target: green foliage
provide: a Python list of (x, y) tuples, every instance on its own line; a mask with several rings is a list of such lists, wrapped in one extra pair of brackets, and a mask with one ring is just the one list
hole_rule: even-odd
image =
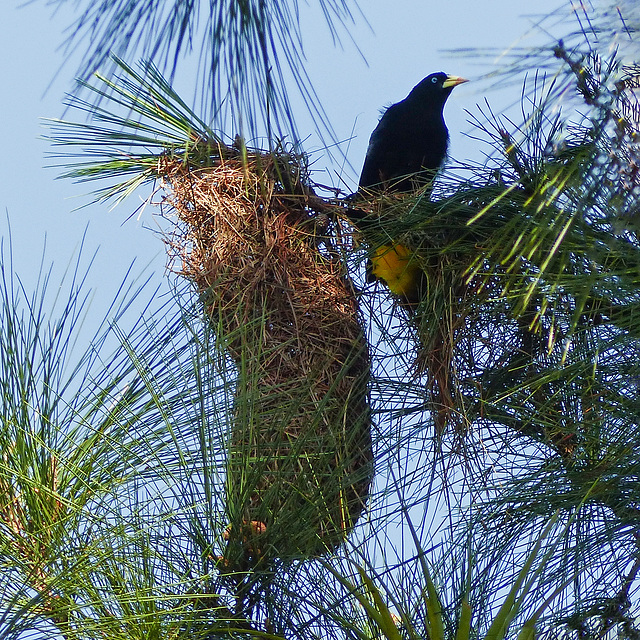
[[(43, 271), (37, 291), (29, 297), (3, 258), (0, 286), (0, 388), (1, 392), (0, 449), (0, 563), (2, 574), (0, 634), (5, 638), (19, 638), (24, 630), (37, 629), (44, 636), (79, 638), (109, 629), (110, 637), (136, 637), (143, 619), (148, 627), (166, 625), (165, 582), (168, 578), (188, 584), (187, 575), (159, 548), (156, 527), (180, 506), (174, 493), (186, 472), (195, 473), (180, 425), (191, 420), (184, 410), (194, 402), (194, 391), (184, 384), (176, 385), (176, 373), (189, 363), (191, 347), (183, 315), (154, 303), (157, 311), (125, 334), (117, 328), (134, 302), (138, 303), (144, 287), (124, 284), (120, 296), (112, 305), (107, 319), (84, 352), (74, 345), (89, 300), (78, 265), (67, 286), (53, 287), (49, 273)], [(56, 318), (47, 307), (59, 307)], [(49, 289), (58, 290), (58, 297), (52, 299)], [(136, 628), (132, 636), (126, 628)]]
[(97, 75), (98, 85), (82, 84), (100, 100), (106, 101), (108, 108), (84, 100), (78, 97), (70, 97), (68, 104), (78, 110), (90, 113), (93, 120), (89, 123), (70, 123), (50, 119), (53, 145), (81, 147), (91, 159), (76, 164), (64, 177), (87, 181), (99, 179), (125, 179), (96, 193), (96, 202), (114, 198), (117, 202), (127, 197), (137, 188), (152, 182), (162, 175), (162, 159), (183, 159), (193, 164), (207, 164), (209, 156), (217, 153), (221, 142), (218, 136), (188, 107), (151, 63), (142, 64), (137, 72), (120, 59), (113, 59), (122, 73), (113, 80)]
[[(416, 638), (427, 637), (433, 640), (445, 640), (447, 636), (445, 613), (427, 562), (424, 558), (424, 550), (419, 550), (419, 562), (422, 572), (421, 604), (417, 605), (423, 609), (421, 616), (417, 611), (403, 610), (391, 592), (383, 595), (372, 579), (362, 567), (356, 566), (361, 583), (357, 586), (348, 578), (327, 563), (326, 567), (366, 612), (369, 624), (357, 635), (363, 640), (374, 638), (385, 638), (389, 640), (400, 640), (404, 637)], [(517, 614), (528, 591), (532, 588), (561, 538), (557, 537), (538, 565), (534, 565), (539, 556), (543, 543), (554, 527), (556, 518), (552, 519), (537, 540), (483, 637), (487, 640), (503, 640), (507, 635), (510, 626)], [(468, 640), (472, 634), (471, 622), (473, 613), (468, 600), (469, 592), (462, 594), (453, 634), (457, 640)], [(523, 625), (519, 635), (526, 637), (533, 633), (537, 620), (552, 599), (548, 599)], [(387, 603), (392, 601), (398, 613), (392, 613)], [(556, 590), (556, 594), (561, 592), (566, 585), (561, 584)], [(467, 586), (471, 581), (472, 570), (470, 566)], [(419, 628), (416, 623), (420, 619), (425, 629)]]
[[(169, 2), (150, 2), (146, 0), (90, 0), (73, 3), (79, 15), (67, 39), (67, 49), (86, 49), (79, 75), (85, 80), (98, 68), (110, 77), (118, 64), (108, 65), (111, 54), (123, 58), (145, 58), (156, 61), (157, 66), (171, 78), (184, 69), (182, 59), (187, 58), (193, 65), (193, 54), (198, 61), (200, 73), (198, 87), (204, 108), (219, 128), (235, 131), (246, 137), (265, 137), (271, 142), (289, 135), (298, 140), (289, 86), (295, 86), (317, 125), (319, 133), (333, 142), (335, 137), (310, 80), (306, 73), (298, 3), (290, 0), (255, 0), (239, 2), (235, 0), (173, 0)], [(326, 20), (328, 33), (335, 46), (345, 25), (354, 21), (352, 10), (358, 6), (348, 0), (319, 0), (312, 8)], [(51, 5), (72, 4), (67, 0), (48, 0)]]

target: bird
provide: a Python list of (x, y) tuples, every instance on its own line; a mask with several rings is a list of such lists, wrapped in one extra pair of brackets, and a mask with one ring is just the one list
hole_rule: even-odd
[[(449, 136), (443, 114), (444, 106), (454, 87), (468, 81), (461, 77), (438, 72), (429, 75), (414, 87), (405, 99), (392, 105), (385, 110), (371, 136), (359, 181), (359, 193), (409, 193), (431, 183), (447, 154)], [(392, 243), (379, 246), (370, 257), (367, 267), (367, 281), (383, 280), (392, 293), (410, 306), (415, 305), (419, 299), (420, 286), (423, 275), (409, 248), (399, 243)], [(359, 210), (355, 210), (353, 222), (363, 230), (367, 226), (366, 216)]]
[(467, 81), (463, 78), (439, 72), (429, 75), (416, 85), (405, 99), (388, 107), (384, 112), (371, 136), (359, 182), (359, 189), (398, 192), (412, 192), (422, 183), (431, 180), (443, 162), (446, 156), (449, 138), (443, 115), (444, 105), (453, 88)]

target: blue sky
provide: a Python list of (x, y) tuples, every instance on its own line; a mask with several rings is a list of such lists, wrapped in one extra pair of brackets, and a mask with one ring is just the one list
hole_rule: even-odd
[[(51, 150), (40, 118), (61, 116), (63, 95), (73, 87), (74, 74), (82, 59), (80, 50), (67, 54), (61, 46), (74, 15), (68, 2), (54, 16), (44, 0), (17, 8), (18, 0), (8, 0), (0, 27), (0, 81), (4, 91), (1, 122), (4, 151), (0, 160), (3, 216), (0, 225), (7, 255), (7, 216), (11, 226), (15, 267), (29, 289), (35, 278), (46, 240), (48, 262), (53, 260), (60, 275), (78, 249), (86, 230), (85, 263), (97, 248), (98, 253), (88, 281), (95, 292), (94, 311), (100, 319), (134, 258), (136, 274), (149, 264), (155, 282), (163, 286), (165, 266), (164, 246), (156, 233), (152, 210), (146, 209), (139, 218), (128, 219), (141, 201), (129, 201), (113, 210), (104, 204), (73, 210), (87, 202), (90, 185), (55, 179), (61, 171), (44, 166), (54, 162), (45, 156)], [(510, 46), (544, 41), (544, 36), (534, 29), (534, 38), (521, 39), (539, 18), (559, 6), (558, 0), (541, 0), (534, 5), (536, 17), (527, 17), (532, 11), (530, 2), (453, 0), (446, 2), (369, 0), (361, 3), (365, 19), (357, 16), (353, 35), (361, 54), (345, 36), (343, 46), (333, 47), (328, 30), (315, 10), (300, 5), (308, 72), (340, 140), (354, 136), (344, 147), (352, 169), (345, 168), (344, 178), (355, 185), (369, 138), (382, 107), (405, 97), (411, 88), (430, 71), (442, 70), (469, 78), (473, 81), (456, 89), (446, 106), (446, 118), (451, 134), (451, 155), (459, 159), (481, 158), (480, 144), (461, 135), (470, 129), (464, 109), (472, 110), (486, 95), (497, 107), (518, 101), (519, 87), (514, 85), (501, 92), (486, 93), (486, 83), (472, 82), (489, 69), (492, 60), (471, 56), (451, 56), (446, 50), (472, 47), (506, 49)], [(330, 182), (336, 169), (312, 138), (308, 142), (319, 182)], [(178, 85), (192, 86), (185, 63)], [(305, 128), (305, 106), (294, 103), (300, 112), (301, 131)], [(193, 57), (194, 76), (197, 58)]]

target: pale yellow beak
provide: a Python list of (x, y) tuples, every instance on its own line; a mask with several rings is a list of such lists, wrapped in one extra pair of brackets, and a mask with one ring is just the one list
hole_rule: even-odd
[(464, 78), (452, 75), (448, 75), (446, 79), (443, 84), (444, 88), (454, 87), (458, 85), (469, 81)]

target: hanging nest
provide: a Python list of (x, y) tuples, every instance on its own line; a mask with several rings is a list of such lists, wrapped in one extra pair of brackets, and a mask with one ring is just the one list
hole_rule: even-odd
[(196, 284), (220, 346), (232, 357), (238, 372), (229, 439), (226, 483), (227, 545), (221, 562), (229, 573), (242, 571), (273, 559), (309, 558), (333, 549), (343, 542), (365, 507), (373, 474), (368, 383), (370, 366), (368, 350), (353, 289), (333, 243), (318, 234), (319, 227), (328, 227), (321, 200), (309, 190), (307, 172), (300, 158), (289, 154), (244, 153), (226, 147), (211, 166), (192, 170), (179, 163), (166, 163), (167, 199), (181, 222), (171, 247), (180, 254), (183, 275)]

